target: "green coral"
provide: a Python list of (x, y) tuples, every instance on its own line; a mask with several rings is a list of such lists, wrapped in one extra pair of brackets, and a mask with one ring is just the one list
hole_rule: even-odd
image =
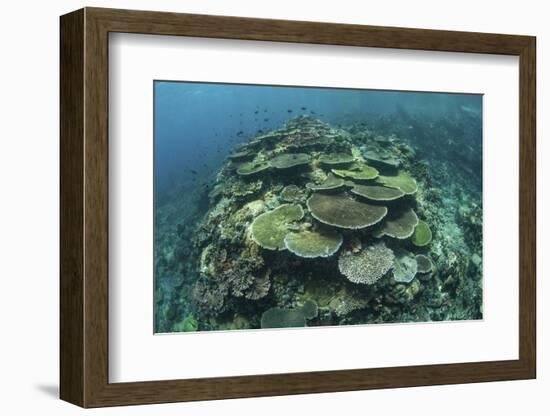
[(393, 276), (395, 281), (401, 283), (407, 283), (411, 282), (414, 278), (418, 270), (418, 266), (417, 261), (414, 255), (408, 251), (401, 249), (395, 250), (395, 259), (393, 269)]
[(307, 183), (306, 186), (308, 189), (316, 191), (329, 190), (336, 189), (341, 187), (345, 185), (346, 181), (344, 179), (335, 177), (333, 174), (329, 174), (325, 180), (320, 184)]
[(381, 167), (387, 166), (391, 168), (396, 168), (400, 166), (400, 161), (388, 151), (383, 149), (372, 149), (364, 152), (363, 155), (364, 158), (376, 165), (381, 165)]
[(315, 301), (310, 300), (306, 300), (308, 301), (305, 301), (301, 309), (303, 314), (306, 319), (312, 319), (318, 316), (318, 306)]
[(305, 198), (307, 195), (307, 191), (298, 187), (298, 186), (292, 184), (284, 187), (280, 195), (282, 200), (286, 202), (292, 202), (305, 200)]
[(392, 201), (401, 198), (406, 194), (404, 192), (398, 189), (390, 188), (382, 186), (368, 185), (354, 185), (350, 192), (371, 200), (378, 201)]
[(271, 250), (281, 250), (285, 248), (284, 239), (288, 233), (293, 223), (302, 219), (304, 215), (304, 211), (300, 205), (288, 204), (283, 204), (271, 211), (259, 215), (253, 222), (251, 226), (251, 235), (253, 240), (261, 247)]
[(270, 167), (269, 163), (265, 161), (254, 161), (250, 162), (246, 162), (242, 164), (237, 168), (237, 172), (239, 175), (246, 176), (255, 174), (264, 171)]
[(231, 160), (238, 160), (245, 159), (252, 156), (254, 154), (249, 150), (245, 150), (247, 149), (243, 150), (237, 151), (229, 155), (228, 158)]
[(309, 163), (311, 159), (310, 155), (303, 153), (288, 153), (284, 154), (281, 154), (274, 157), (269, 161), (269, 165), (277, 169), (286, 169), (301, 165), (304, 165)]
[(236, 313), (230, 321), (222, 322), (219, 323), (219, 330), (233, 330), (250, 329), (250, 323), (248, 319), (244, 316)]
[(404, 172), (400, 171), (397, 175), (393, 176), (386, 176), (380, 175), (375, 181), (387, 187), (398, 189), (408, 195), (414, 194), (418, 188), (415, 179), (410, 176)]
[(307, 300), (302, 307), (298, 307), (293, 309), (279, 308), (277, 307), (269, 309), (262, 314), (261, 321), (261, 328), (279, 328), (302, 327), (306, 326), (306, 320), (315, 318), (317, 316), (318, 310), (317, 304), (313, 301)]
[(262, 180), (251, 181), (249, 182), (243, 180), (239, 180), (234, 183), (228, 190), (230, 195), (239, 197), (243, 197), (255, 194), (259, 192), (262, 188), (263, 184)]
[(423, 221), (419, 221), (415, 228), (414, 232), (412, 236), (411, 240), (413, 244), (420, 247), (428, 245), (432, 239), (432, 233), (428, 225)]
[(357, 180), (369, 180), (377, 178), (379, 174), (378, 170), (373, 167), (367, 165), (359, 162), (355, 162), (345, 169), (332, 169), (333, 173), (341, 177), (354, 179)]
[(335, 294), (335, 286), (330, 280), (326, 280), (319, 276), (313, 276), (304, 284), (304, 293), (297, 296), (299, 302), (304, 302), (308, 300), (313, 300), (317, 304), (319, 308), (326, 308)]
[(198, 331), (199, 326), (198, 322), (193, 316), (189, 315), (183, 320), (179, 322), (174, 325), (173, 332), (191, 332)]
[(331, 195), (318, 193), (314, 193), (307, 201), (307, 206), (312, 216), (319, 221), (325, 224), (341, 228), (352, 229), (359, 229), (368, 227), (379, 222), (387, 213), (387, 208), (382, 206), (372, 205), (362, 201), (356, 201), (348, 195), (344, 193)]
[(419, 221), (415, 212), (410, 208), (396, 213), (394, 213), (386, 219), (378, 235), (379, 236), (386, 235), (398, 239), (406, 239), (412, 235)]
[(417, 272), (420, 273), (428, 273), (432, 271), (433, 269), (433, 264), (430, 258), (425, 255), (421, 254), (419, 254), (415, 256), (415, 257), (417, 264)]
[(290, 233), (285, 236), (284, 241), (285, 247), (291, 252), (300, 257), (308, 258), (329, 257), (338, 251), (343, 241), (341, 234), (333, 230), (325, 228), (319, 231), (303, 231), (296, 233)]
[(329, 154), (322, 154), (319, 158), (319, 162), (324, 164), (333, 165), (344, 164), (353, 162), (355, 159), (353, 155), (345, 153), (331, 153)]

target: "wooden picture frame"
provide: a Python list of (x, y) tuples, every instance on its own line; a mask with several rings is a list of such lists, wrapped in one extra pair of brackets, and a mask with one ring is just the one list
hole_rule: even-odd
[[(60, 340), (60, 395), (62, 399), (83, 407), (93, 407), (327, 392), (536, 378), (536, 284), (535, 269), (536, 237), (535, 62), (535, 37), (337, 24), (92, 8), (84, 8), (61, 17), (61, 92), (61, 145)], [(108, 105), (108, 36), (110, 32), (305, 43), (509, 55), (518, 56), (520, 69), (519, 92), (520, 213), (519, 322), (519, 359), (515, 360), (298, 373), (123, 383), (109, 383), (108, 374)]]

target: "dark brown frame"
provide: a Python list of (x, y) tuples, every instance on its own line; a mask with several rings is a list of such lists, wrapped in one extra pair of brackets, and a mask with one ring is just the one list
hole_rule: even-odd
[[(60, 395), (63, 400), (85, 407), (91, 407), (325, 392), (526, 379), (536, 378), (536, 286), (535, 266), (536, 230), (535, 123), (536, 97), (535, 85), (536, 41), (534, 37), (522, 36), (319, 23), (232, 17), (90, 8), (84, 8), (61, 17), (61, 80), (60, 103), (61, 148), (60, 337)], [(520, 125), (518, 149), (520, 154), (520, 203), (519, 332), (519, 360), (330, 371), (127, 383), (109, 383), (108, 376), (108, 41), (109, 32), (117, 32), (358, 46), (511, 55), (519, 56), (520, 74)]]

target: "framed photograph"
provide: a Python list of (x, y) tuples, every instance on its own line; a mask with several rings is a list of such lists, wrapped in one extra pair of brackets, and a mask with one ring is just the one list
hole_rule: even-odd
[(535, 291), (535, 198), (535, 37), (90, 8), (61, 16), (61, 399), (85, 407), (92, 407), (526, 379), (536, 377)]

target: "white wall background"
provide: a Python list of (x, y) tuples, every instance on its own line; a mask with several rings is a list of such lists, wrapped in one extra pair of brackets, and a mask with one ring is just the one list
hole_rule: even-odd
[(58, 59), (58, 16), (83, 6), (96, 6), (306, 20), (536, 35), (538, 39), (538, 129), (539, 201), (538, 258), (539, 376), (536, 381), (507, 382), (420, 388), (162, 405), (87, 411), (88, 414), (117, 415), (222, 415), (338, 414), (439, 415), (490, 414), (511, 415), (516, 414), (545, 415), (549, 413), (550, 365), (544, 350), (550, 332), (542, 330), (549, 313), (543, 302), (550, 301), (550, 294), (544, 281), (544, 245), (550, 237), (550, 229), (542, 214), (550, 208), (542, 189), (549, 172), (541, 166), (550, 162), (550, 146), (544, 142), (544, 103), (550, 99), (545, 63), (550, 55), (550, 30), (545, 2), (535, 0), (511, 1), (473, 1), (447, 2), (424, 0), (411, 1), (405, 0), (374, 2), (346, 0), (330, 1), (281, 0), (273, 1), (229, 0), (224, 2), (213, 0), (161, 0), (81, 1), (55, 0), (47, 1), (21, 1), (4, 3), (0, 16), (1, 45), (0, 80), (0, 186), (2, 198), (0, 205), (0, 410), (2, 414), (38, 414), (73, 415), (84, 411), (58, 400)]

